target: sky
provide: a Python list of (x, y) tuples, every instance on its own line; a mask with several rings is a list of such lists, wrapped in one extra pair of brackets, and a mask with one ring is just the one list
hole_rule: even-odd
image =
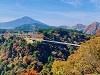
[(100, 0), (0, 0), (0, 22), (5, 22), (13, 20), (26, 16), (28, 16), (34, 19), (42, 22), (52, 26), (59, 26), (64, 25), (69, 26), (73, 26), (80, 23), (81, 24), (88, 25), (95, 21), (100, 22)]

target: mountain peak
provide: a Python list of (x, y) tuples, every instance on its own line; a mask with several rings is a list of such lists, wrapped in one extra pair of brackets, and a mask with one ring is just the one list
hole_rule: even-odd
[(12, 21), (1, 23), (0, 24), (0, 28), (5, 29), (13, 29), (18, 26), (20, 26), (26, 24), (36, 24), (34, 23), (39, 24), (47, 25), (43, 23), (33, 19), (27, 16), (25, 16), (23, 17)]
[(28, 16), (24, 16), (23, 19), (24, 17), (27, 18), (31, 18)]
[(78, 23), (80, 24), (76, 24), (75, 26), (72, 26), (72, 29), (79, 30), (83, 30), (86, 26), (82, 24)]
[(19, 19), (26, 19), (33, 20), (33, 19), (27, 16), (25, 16)]
[(100, 27), (99, 27), (96, 32), (96, 36), (100, 36)]
[(94, 22), (90, 25), (96, 25), (100, 24), (100, 23), (95, 21), (96, 22)]
[(84, 31), (85, 33), (93, 35), (96, 34), (96, 29), (97, 31), (100, 26), (100, 23), (98, 22), (93, 22), (93, 23), (87, 26)]
[(92, 23), (100, 23), (96, 21), (95, 21)]

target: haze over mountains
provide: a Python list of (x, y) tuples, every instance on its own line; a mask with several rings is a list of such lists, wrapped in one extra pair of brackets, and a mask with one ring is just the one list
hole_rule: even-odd
[[(23, 30), (32, 30), (34, 24), (35, 28), (53, 28), (55, 27), (56, 28), (55, 26), (50, 26), (46, 24), (33, 19), (29, 17), (25, 16), (25, 17), (20, 18), (12, 21), (0, 23), (0, 29), (10, 29)], [(100, 23), (98, 22), (94, 22), (89, 25), (77, 24), (74, 26), (70, 27), (65, 25), (57, 27), (58, 28), (64, 28), (69, 29), (73, 29), (77, 30), (82, 31), (87, 34), (93, 35), (97, 33), (96, 32), (99, 28), (100, 27)]]

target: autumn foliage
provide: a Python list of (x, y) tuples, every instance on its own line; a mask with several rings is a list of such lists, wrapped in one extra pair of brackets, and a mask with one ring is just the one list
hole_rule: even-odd
[[(55, 72), (59, 72), (57, 74), (62, 73), (64, 69), (62, 68), (65, 67), (66, 69), (65, 64), (67, 63), (65, 63), (66, 61), (68, 57), (69, 56), (74, 53), (74, 49), (75, 51), (78, 47), (67, 45), (65, 45), (53, 43), (34, 41), (33, 41), (28, 38), (28, 39), (23, 37), (25, 36), (21, 34), (23, 36), (12, 35), (5, 38), (5, 36), (0, 36), (0, 75), (14, 75), (18, 74), (25, 75), (39, 75), (39, 72), (42, 75), (49, 75), (56, 74)], [(89, 36), (86, 35), (78, 31), (67, 29), (69, 30), (65, 29), (58, 28), (58, 29), (41, 29), (36, 33), (40, 33), (42, 35), (35, 34), (35, 37), (39, 38), (43, 37), (44, 40), (49, 40), (53, 41), (65, 42), (69, 43), (80, 44), (85, 41), (90, 39)], [(59, 65), (56, 71), (55, 69), (52, 65), (57, 66), (59, 63)], [(60, 60), (60, 62), (57, 62), (53, 60)], [(54, 61), (55, 65), (53, 63)], [(57, 70), (61, 69), (60, 70), (60, 71)], [(61, 62), (64, 61), (65, 61), (65, 62)], [(60, 67), (61, 65), (62, 67)]]
[(32, 69), (34, 68), (29, 69), (27, 72), (23, 72), (20, 74), (17, 75), (41, 75), (36, 71)]
[(100, 75), (100, 37), (95, 37), (97, 38), (92, 38), (91, 40), (86, 42), (87, 43), (83, 43), (79, 49), (75, 52), (76, 53), (69, 56), (67, 61), (66, 62), (64, 61), (54, 61), (53, 65), (52, 66), (52, 71), (54, 75)]

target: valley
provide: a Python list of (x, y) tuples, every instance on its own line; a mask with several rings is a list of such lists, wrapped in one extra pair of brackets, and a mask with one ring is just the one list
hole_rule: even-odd
[(0, 75), (100, 75), (100, 0), (0, 0)]
[[(66, 44), (66, 45), (54, 43), (50, 43), (42, 42), (37, 41), (29, 42), (29, 40), (26, 40), (22, 33), (20, 36), (14, 35), (7, 36), (1, 35), (0, 42), (1, 46), (0, 47), (0, 61), (1, 66), (0, 69), (1, 74), (10, 74), (8, 75), (20, 74), (22, 73), (23, 74), (27, 72), (28, 72), (29, 68), (33, 74), (35, 73), (39, 74), (43, 74), (44, 75), (45, 71), (43, 70), (48, 70), (47, 74), (48, 72), (49, 74), (49, 70), (50, 72), (52, 68), (51, 68), (54, 60), (66, 61), (68, 57), (69, 56), (75, 52), (79, 47), (75, 46), (71, 46)], [(59, 28), (57, 29), (53, 29), (49, 28), (51, 29), (38, 29), (37, 32), (41, 34), (43, 39), (46, 40), (56, 41), (63, 42), (78, 44), (80, 44), (85, 41), (90, 39), (90, 36), (85, 35), (82, 33), (78, 31), (67, 29), (63, 29)], [(49, 67), (46, 67), (47, 66)]]
[[(99, 70), (98, 70), (99, 66), (96, 67), (98, 68), (94, 68), (90, 67), (91, 65), (88, 66), (88, 68), (86, 67), (82, 70), (80, 69), (84, 67), (81, 67), (77, 66), (80, 70), (75, 69), (75, 72), (68, 70), (71, 70), (70, 66), (73, 65), (69, 62), (74, 61), (76, 62), (79, 61), (72, 56), (80, 57), (79, 59), (83, 58), (82, 62), (86, 62), (88, 65), (90, 57), (85, 59), (84, 58), (78, 54), (81, 52), (81, 48), (84, 52), (84, 46), (85, 43), (87, 48), (88, 46), (89, 47), (90, 46), (87, 40), (90, 40), (90, 43), (92, 39), (96, 41), (96, 37), (99, 46), (99, 23), (95, 22), (92, 24), (88, 26), (85, 26), (81, 24), (76, 24), (78, 25), (71, 27), (73, 28), (66, 28), (63, 26), (65, 28), (59, 27), (49, 26), (39, 22), (40, 21), (35, 21), (38, 23), (31, 24), (27, 24), (21, 25), (12, 29), (0, 29), (0, 69), (0, 74), (3, 75), (61, 75), (68, 75), (68, 74), (72, 75), (76, 75), (94, 73), (95, 75), (95, 73), (99, 74)], [(99, 65), (99, 59), (97, 62), (94, 57), (93, 62), (95, 65)], [(88, 31), (89, 30), (93, 32), (95, 32), (93, 34), (87, 33)], [(89, 28), (90, 27), (92, 26), (96, 29), (91, 30)], [(69, 69), (67, 69), (67, 63), (69, 64)], [(85, 73), (84, 69), (88, 69), (87, 70)], [(84, 34), (84, 32), (85, 31), (81, 29), (85, 29), (86, 30)], [(86, 52), (87, 53), (85, 50), (86, 53), (84, 53), (86, 56), (87, 58)], [(63, 68), (63, 70), (60, 70), (60, 68)], [(64, 68), (66, 68), (67, 71), (66, 72)], [(93, 70), (91, 69), (96, 69), (97, 71)], [(24, 21), (25, 19), (27, 17), (24, 17)], [(86, 48), (88, 49), (87, 50), (87, 51), (91, 49)], [(84, 64), (85, 63), (83, 63), (80, 65)], [(96, 25), (97, 28), (95, 28)], [(96, 46), (97, 48), (99, 47), (97, 46)], [(85, 61), (86, 59), (87, 61), (87, 62)], [(59, 63), (59, 65), (56, 64)], [(90, 48), (93, 46), (91, 45), (91, 47)], [(58, 69), (56, 68), (59, 67)], [(29, 18), (28, 16), (27, 18)], [(86, 29), (88, 28), (88, 30)], [(86, 32), (87, 34), (85, 34)], [(82, 53), (81, 55), (83, 55)], [(80, 64), (80, 60), (79, 63)], [(66, 67), (64, 67), (65, 65)], [(94, 63), (95, 62), (97, 63)]]

